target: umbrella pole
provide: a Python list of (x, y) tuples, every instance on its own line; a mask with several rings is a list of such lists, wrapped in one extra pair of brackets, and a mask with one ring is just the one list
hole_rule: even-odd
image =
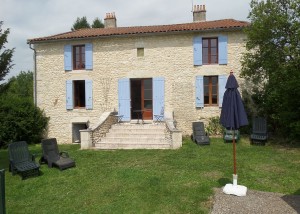
[(236, 149), (235, 134), (235, 130), (233, 130), (233, 154), (234, 168), (234, 174), (236, 175), (237, 174), (236, 171)]

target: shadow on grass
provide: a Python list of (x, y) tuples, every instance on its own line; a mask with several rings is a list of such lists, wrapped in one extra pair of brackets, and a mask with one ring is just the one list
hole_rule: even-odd
[(299, 189), (293, 194), (295, 195), (285, 195), (282, 197), (281, 198), (290, 206), (298, 213), (300, 213), (300, 189)]
[(218, 181), (221, 186), (224, 186), (229, 183), (233, 183), (232, 182), (230, 179), (226, 178), (220, 178)]

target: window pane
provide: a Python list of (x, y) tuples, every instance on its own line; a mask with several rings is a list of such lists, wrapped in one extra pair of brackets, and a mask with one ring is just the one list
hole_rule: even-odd
[(209, 86), (204, 86), (204, 95), (208, 95), (209, 91)]
[(204, 96), (204, 104), (209, 104), (209, 96)]
[(152, 100), (144, 100), (144, 109), (152, 109)]
[(203, 64), (208, 64), (208, 56), (207, 55), (203, 55), (202, 59), (203, 63), (202, 61)]
[(216, 96), (217, 92), (217, 86), (213, 86), (212, 89), (212, 94), (215, 94)]
[(204, 77), (204, 85), (208, 85), (209, 83), (209, 77)]
[(211, 56), (211, 63), (217, 64), (218, 63), (217, 58), (217, 56)]
[(151, 100), (152, 100), (152, 90), (144, 90), (144, 99)]
[(208, 39), (203, 39), (202, 42), (202, 46), (204, 47), (208, 47)]
[(212, 104), (217, 104), (217, 95), (213, 95), (212, 98)]
[(217, 39), (211, 39), (211, 47), (217, 47)]
[(217, 55), (217, 48), (211, 48), (211, 55)]
[(152, 79), (145, 79), (144, 82), (144, 89), (152, 89)]
[(213, 76), (211, 77), (212, 79), (212, 83), (213, 85), (217, 85), (218, 81), (218, 77), (217, 76)]

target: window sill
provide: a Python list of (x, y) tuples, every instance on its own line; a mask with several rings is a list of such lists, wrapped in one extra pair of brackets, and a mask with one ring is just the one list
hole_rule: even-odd
[(93, 69), (89, 70), (83, 69), (85, 70), (75, 70), (65, 71), (65, 73), (79, 73), (88, 72), (93, 71), (91, 70)]

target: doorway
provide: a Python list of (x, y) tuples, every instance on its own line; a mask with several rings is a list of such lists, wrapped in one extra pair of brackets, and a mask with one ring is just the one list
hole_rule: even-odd
[(151, 77), (146, 79), (132, 79), (130, 80), (131, 98), (131, 119), (138, 119), (141, 115), (143, 116), (143, 120), (152, 120), (153, 118), (153, 102), (152, 81)]

